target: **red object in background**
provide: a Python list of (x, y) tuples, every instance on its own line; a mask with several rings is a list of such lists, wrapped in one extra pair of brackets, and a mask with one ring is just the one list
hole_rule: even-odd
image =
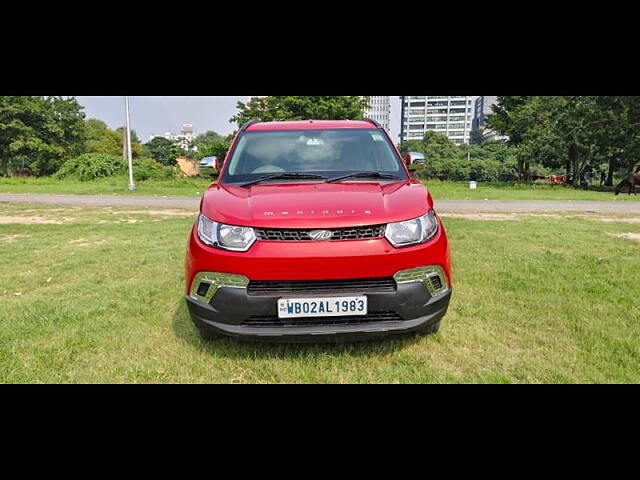
[(552, 184), (556, 185), (560, 184), (564, 184), (566, 183), (568, 179), (568, 175), (551, 175), (550, 178)]

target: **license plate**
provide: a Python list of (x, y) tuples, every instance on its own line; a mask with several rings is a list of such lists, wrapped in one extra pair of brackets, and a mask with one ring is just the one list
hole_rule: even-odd
[(367, 314), (367, 296), (353, 296), (349, 297), (302, 298), (278, 299), (278, 318), (324, 317), (339, 316), (354, 316)]

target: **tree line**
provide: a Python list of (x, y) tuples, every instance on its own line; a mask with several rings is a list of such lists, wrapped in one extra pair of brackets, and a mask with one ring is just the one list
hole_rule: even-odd
[(615, 176), (622, 177), (636, 170), (640, 163), (640, 96), (499, 96), (491, 114), (487, 119), (487, 127), (509, 137), (507, 144), (515, 149), (518, 177), (522, 180), (530, 180), (535, 166), (541, 166), (568, 174), (571, 184), (577, 185), (584, 176), (605, 175), (605, 185), (613, 186)]
[[(428, 159), (421, 176), (457, 180), (512, 180), (529, 181), (548, 173), (566, 173), (573, 185), (586, 175), (605, 175), (607, 185), (614, 185), (614, 179), (637, 169), (640, 163), (640, 96), (499, 96), (491, 114), (487, 118), (487, 127), (506, 137), (507, 141), (485, 144), (477, 131), (472, 133), (472, 145), (456, 145), (442, 134), (428, 131), (422, 140), (404, 142), (402, 151), (422, 151)], [(0, 175), (8, 176), (11, 170), (29, 168), (35, 175), (50, 175), (58, 172), (65, 163), (82, 155), (108, 155), (111, 163), (122, 157), (124, 132), (120, 129), (113, 130), (100, 120), (86, 119), (83, 110), (74, 97), (46, 96), (0, 96)], [(361, 119), (368, 104), (367, 96), (269, 96), (254, 97), (248, 102), (238, 102), (237, 113), (229, 120), (239, 126), (252, 119), (271, 121), (319, 119)], [(137, 162), (155, 162), (160, 167), (173, 167), (176, 157), (183, 156), (194, 159), (210, 156), (224, 158), (234, 135), (222, 136), (215, 132), (208, 132), (195, 138), (186, 148), (159, 136), (143, 145), (132, 130), (132, 153)], [(110, 170), (119, 171), (116, 166)]]
[[(86, 118), (83, 108), (74, 97), (48, 96), (0, 96), (0, 175), (5, 176), (18, 172), (27, 172), (39, 176), (53, 175), (64, 176), (78, 176), (89, 179), (121, 173), (123, 168), (122, 160), (124, 155), (124, 128), (110, 129), (102, 120)], [(171, 140), (158, 136), (143, 145), (133, 129), (131, 135), (132, 156), (136, 165), (150, 175), (158, 172), (165, 166), (165, 176), (169, 176), (169, 167), (175, 167), (176, 158), (182, 156), (192, 159), (215, 155), (222, 156), (228, 149), (232, 136), (222, 136), (215, 132), (209, 131), (193, 139), (186, 148)]]

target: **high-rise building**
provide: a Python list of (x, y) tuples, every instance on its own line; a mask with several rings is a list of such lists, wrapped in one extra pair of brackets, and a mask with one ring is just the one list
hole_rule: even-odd
[(469, 143), (473, 107), (472, 96), (405, 96), (401, 97), (402, 104), (401, 123), (401, 137), (402, 141), (422, 139), (427, 131), (434, 131), (443, 133), (456, 144), (465, 144)]
[(476, 99), (474, 117), (472, 124), (473, 129), (480, 129), (483, 134), (484, 141), (503, 141), (508, 140), (508, 137), (499, 134), (491, 129), (487, 128), (486, 123), (487, 116), (493, 113), (492, 107), (497, 103), (497, 96), (480, 96)]
[(366, 98), (369, 100), (369, 108), (365, 109), (364, 118), (369, 118), (378, 122), (384, 128), (388, 130), (390, 129), (391, 107), (391, 96), (370, 96)]
[(497, 96), (479, 96), (475, 102), (475, 107), (474, 118), (472, 124), (473, 129), (484, 128), (486, 123), (486, 117), (492, 113), (492, 109), (493, 105), (497, 103)]

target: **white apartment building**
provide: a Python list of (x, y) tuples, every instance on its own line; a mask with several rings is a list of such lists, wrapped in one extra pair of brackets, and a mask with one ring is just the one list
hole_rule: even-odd
[(422, 139), (426, 131), (434, 131), (443, 133), (456, 144), (468, 144), (470, 136), (474, 96), (402, 96), (401, 101), (401, 141)]
[(367, 98), (369, 102), (369, 108), (365, 109), (364, 117), (377, 121), (381, 126), (387, 130), (390, 130), (391, 112), (391, 96), (369, 96)]
[[(149, 140), (158, 137), (162, 137), (175, 142), (182, 148), (186, 150), (191, 149), (191, 141), (195, 139), (197, 136), (192, 124), (186, 123), (182, 125), (181, 131), (178, 135), (171, 132), (166, 132), (163, 134), (154, 134), (150, 136)], [(197, 151), (197, 148), (194, 147), (194, 150)]]

